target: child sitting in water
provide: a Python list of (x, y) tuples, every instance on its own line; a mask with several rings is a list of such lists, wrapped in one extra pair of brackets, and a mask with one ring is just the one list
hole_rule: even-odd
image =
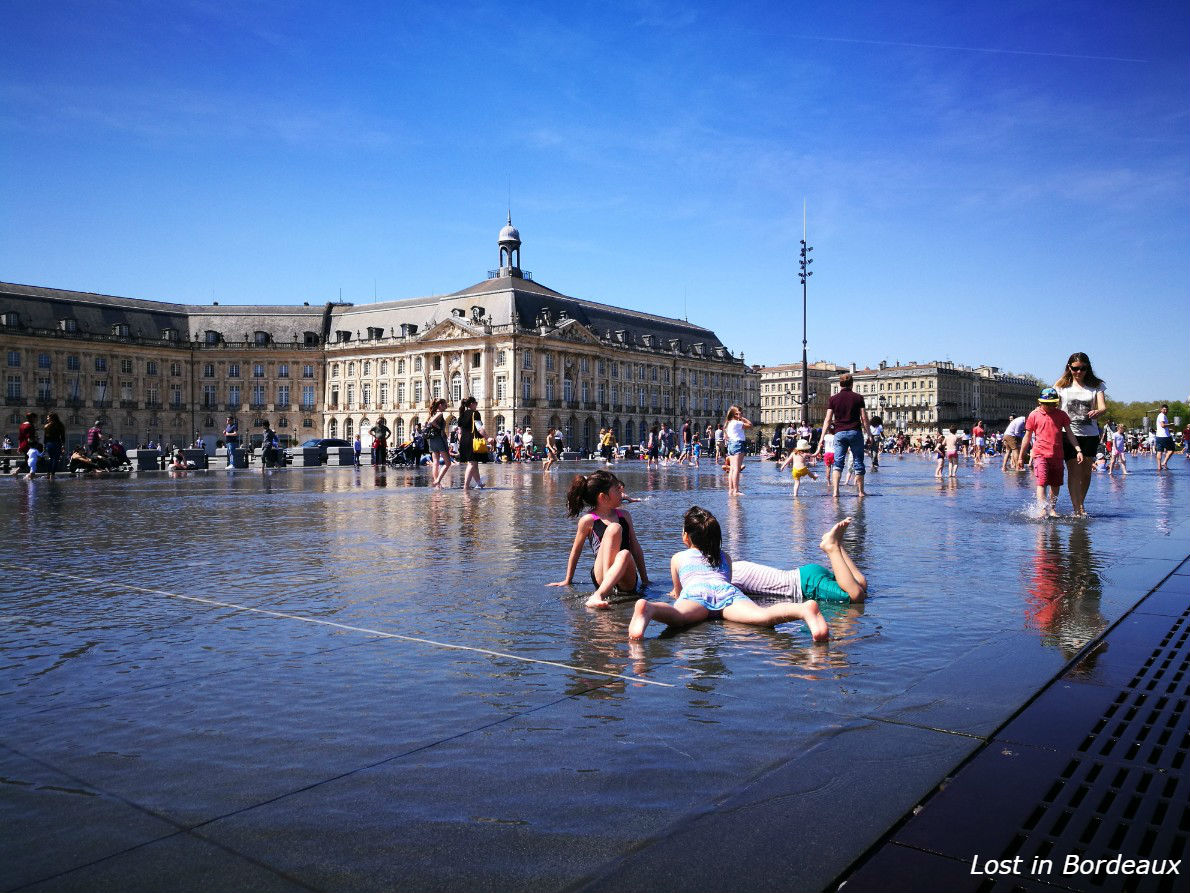
[(716, 518), (704, 509), (693, 505), (684, 516), (683, 541), (688, 548), (674, 555), (671, 562), (674, 604), (637, 600), (629, 627), (629, 639), (641, 639), (649, 622), (654, 618), (670, 626), (688, 626), (716, 615), (740, 623), (769, 626), (797, 619), (805, 620), (815, 642), (827, 641), (830, 632), (814, 600), (797, 603), (782, 603), (761, 607), (728, 581), (732, 572), (731, 557), (721, 550), (721, 528)]
[[(630, 514), (619, 507), (626, 501), (623, 483), (611, 472), (601, 469), (586, 475), (575, 475), (566, 497), (569, 517), (580, 516), (568, 561), (565, 579), (548, 586), (571, 586), (584, 541), (589, 543), (594, 556), (591, 579), (597, 588), (585, 604), (589, 607), (605, 608), (611, 606), (606, 596), (614, 590), (629, 593), (637, 589), (638, 573), (641, 589), (649, 583), (643, 555), (635, 534)], [(584, 506), (592, 509), (584, 514)]]
[(801, 478), (808, 476), (813, 480), (817, 480), (817, 475), (813, 473), (806, 464), (806, 458), (810, 451), (810, 443), (804, 439), (798, 439), (795, 448), (779, 466), (778, 470), (783, 471), (787, 465), (792, 464), (792, 475), (794, 482), (794, 496), (798, 495), (801, 483)]

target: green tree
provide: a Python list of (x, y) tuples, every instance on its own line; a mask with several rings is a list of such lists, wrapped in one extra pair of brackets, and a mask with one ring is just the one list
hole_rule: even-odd
[(1122, 421), (1127, 429), (1140, 429), (1143, 425), (1143, 420), (1147, 415), (1151, 428), (1154, 422), (1161, 403), (1168, 403), (1168, 416), (1173, 427), (1175, 418), (1180, 418), (1183, 425), (1190, 421), (1190, 412), (1185, 401), (1158, 399), (1125, 403), (1108, 398), (1106, 416), (1099, 421), (1110, 421), (1113, 425)]

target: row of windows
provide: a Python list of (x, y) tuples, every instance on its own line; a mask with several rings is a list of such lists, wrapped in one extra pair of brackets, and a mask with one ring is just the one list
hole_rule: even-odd
[[(18, 350), (7, 350), (7, 364), (9, 368), (20, 368), (22, 364), (22, 353)], [(82, 371), (81, 356), (72, 354), (65, 357), (66, 371)], [(160, 362), (154, 359), (145, 359), (144, 363), (146, 376), (160, 376)], [(94, 372), (104, 373), (109, 371), (109, 358), (96, 355), (93, 359)], [(134, 360), (130, 358), (120, 358), (117, 363), (120, 374), (134, 374)], [(48, 370), (53, 368), (52, 356), (47, 353), (38, 353), (37, 358), (37, 369)], [(262, 362), (251, 363), (252, 378), (266, 378), (266, 365)], [(169, 377), (181, 377), (183, 373), (183, 363), (171, 360), (168, 365)], [(232, 362), (227, 365), (227, 378), (242, 378), (241, 363)], [(290, 363), (278, 363), (275, 378), (290, 378)], [(202, 370), (202, 378), (215, 378), (215, 363), (205, 363)], [(315, 365), (305, 363), (302, 367), (302, 378), (311, 379), (315, 377)]]
[[(671, 372), (669, 368), (636, 364), (624, 362), (608, 362), (601, 359), (595, 362), (596, 375), (620, 379), (631, 379), (634, 372), (636, 380), (671, 383)], [(355, 377), (358, 371), (364, 377), (373, 375), (373, 360), (362, 360), (331, 364), (329, 372), (331, 378), (339, 378), (345, 366), (345, 378)], [(739, 386), (739, 377), (705, 372), (701, 372), (701, 385), (707, 387)], [(425, 358), (415, 355), (408, 364), (414, 373), (425, 371)], [(556, 371), (555, 354), (546, 351), (544, 355), (544, 371)], [(390, 360), (383, 359), (376, 362), (377, 375), (390, 375)], [(429, 360), (430, 371), (442, 371), (442, 355), (430, 355)], [(507, 350), (496, 350), (495, 366), (502, 369), (507, 363)], [(591, 357), (580, 357), (578, 363), (580, 373), (589, 374), (591, 369)], [(523, 352), (523, 369), (533, 370), (533, 351), (528, 349)], [(407, 374), (407, 359), (398, 358), (393, 363), (397, 375)], [(475, 370), (481, 367), (482, 355), (474, 352), (471, 356), (470, 367)], [(695, 386), (699, 384), (700, 372), (689, 372), (689, 383)], [(679, 385), (687, 384), (687, 372), (683, 370), (678, 373)]]

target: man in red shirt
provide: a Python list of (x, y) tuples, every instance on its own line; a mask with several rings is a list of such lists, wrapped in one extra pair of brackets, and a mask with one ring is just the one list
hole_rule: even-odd
[(1038, 407), (1028, 416), (1018, 456), (1018, 467), (1023, 467), (1025, 453), (1032, 441), (1032, 466), (1036, 481), (1037, 501), (1047, 517), (1057, 517), (1056, 503), (1063, 481), (1064, 458), (1062, 442), (1063, 434), (1075, 449), (1077, 463), (1081, 464), (1084, 460), (1081, 448), (1071, 430), (1071, 418), (1058, 407), (1061, 398), (1053, 387), (1046, 387), (1038, 398)]
[[(853, 392), (853, 376), (848, 372), (842, 374), (839, 379), (840, 391), (830, 398), (822, 427), (823, 434), (830, 432), (835, 434), (835, 445), (834, 472), (831, 476), (832, 492), (834, 497), (838, 497), (839, 485), (845, 465), (847, 452), (852, 452), (857, 484), (857, 494), (861, 497), (865, 496), (864, 483), (865, 468), (864, 461), (864, 432), (870, 429), (863, 396)], [(825, 442), (825, 437), (821, 437), (815, 455), (821, 455)]]

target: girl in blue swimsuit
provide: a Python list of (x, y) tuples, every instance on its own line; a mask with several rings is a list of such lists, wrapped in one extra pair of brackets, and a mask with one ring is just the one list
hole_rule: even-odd
[(730, 582), (732, 558), (721, 550), (721, 527), (711, 512), (694, 505), (684, 515), (683, 543), (688, 547), (671, 558), (674, 604), (637, 600), (629, 627), (629, 639), (641, 639), (649, 622), (654, 618), (670, 626), (688, 626), (712, 617), (719, 617), (741, 623), (768, 626), (799, 619), (805, 621), (815, 642), (825, 641), (829, 635), (828, 627), (815, 601), (783, 602), (765, 606), (758, 605)]
[(623, 483), (613, 474), (605, 470), (597, 470), (588, 475), (575, 475), (566, 496), (569, 517), (579, 517), (576, 533), (569, 556), (565, 578), (548, 586), (572, 586), (577, 563), (585, 542), (589, 544), (594, 558), (591, 580), (597, 587), (586, 603), (587, 607), (605, 608), (610, 606), (607, 596), (614, 590), (627, 593), (635, 592), (639, 586), (643, 589), (649, 583), (643, 555), (629, 513), (619, 507), (625, 500)]

